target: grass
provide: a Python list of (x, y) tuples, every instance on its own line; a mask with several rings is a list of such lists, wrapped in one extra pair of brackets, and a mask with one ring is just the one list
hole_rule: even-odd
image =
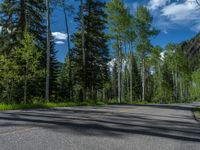
[[(87, 100), (89, 101), (79, 102), (70, 102), (58, 103), (54, 103), (48, 102), (50, 103), (36, 102), (28, 104), (8, 104), (0, 103), (0, 111), (11, 110), (15, 110), (32, 109), (39, 109), (37, 108), (45, 109), (59, 107), (67, 107), (84, 106), (93, 106), (108, 105), (119, 104), (116, 100), (111, 101), (107, 102), (104, 102), (100, 101), (96, 102), (89, 100), (91, 101)], [(147, 102), (135, 101), (134, 104), (157, 104), (154, 102), (151, 103)], [(200, 120), (200, 108), (196, 108), (195, 111), (196, 114), (198, 114)], [(121, 105), (126, 104), (130, 104), (132, 103), (125, 102), (124, 103), (120, 103), (120, 106)]]
[(0, 103), (0, 110), (4, 111), (7, 110), (13, 110), (28, 109), (33, 109), (42, 108), (44, 109), (58, 107), (67, 107), (82, 106), (91, 106), (98, 105), (102, 105), (105, 103), (96, 103), (84, 102), (80, 103), (74, 102), (68, 102), (64, 103), (42, 103), (26, 104), (6, 104)]

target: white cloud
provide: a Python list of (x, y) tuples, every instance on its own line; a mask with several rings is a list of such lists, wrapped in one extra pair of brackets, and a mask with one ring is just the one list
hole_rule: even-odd
[(65, 44), (65, 42), (63, 41), (55, 41), (55, 44)]
[(174, 21), (178, 21), (191, 20), (197, 19), (198, 16), (196, 15), (199, 15), (197, 10), (196, 4), (191, 2), (190, 0), (187, 0), (182, 3), (173, 3), (163, 8), (161, 12), (162, 12), (162, 15), (166, 16), (171, 19), (170, 20)]
[(149, 4), (148, 2), (148, 7), (153, 15), (154, 17), (154, 23), (156, 27), (160, 29), (163, 33), (167, 34), (167, 32), (166, 31), (170, 29), (175, 29), (183, 27), (189, 28), (194, 31), (199, 33), (200, 29), (200, 21), (199, 17), (200, 15), (200, 11), (195, 1), (197, 0), (176, 0), (172, 2), (172, 0), (150, 0)]
[(200, 31), (200, 18), (199, 20), (200, 11), (197, 6), (197, 5), (194, 0), (183, 0), (185, 1), (171, 3), (171, 4), (164, 7), (163, 8), (161, 11), (161, 16), (164, 16), (168, 18), (169, 20), (169, 24), (176, 26), (178, 25), (181, 26), (186, 26), (190, 28), (190, 29), (195, 31), (198, 32)]
[(67, 34), (60, 32), (52, 32), (52, 34), (56, 41), (57, 40), (66, 40), (67, 36)]
[(164, 6), (172, 0), (150, 0), (150, 2), (148, 4), (148, 8), (152, 10), (155, 10), (159, 8)]

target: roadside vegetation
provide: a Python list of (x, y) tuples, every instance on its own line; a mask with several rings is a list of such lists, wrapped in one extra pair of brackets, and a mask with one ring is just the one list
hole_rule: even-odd
[[(153, 45), (151, 39), (157, 36), (160, 31), (154, 27), (153, 18), (148, 9), (144, 6), (138, 6), (135, 12), (131, 12), (125, 4), (123, 0), (112, 0), (108, 2), (103, 2), (100, 0), (80, 0), (79, 7), (75, 7), (64, 0), (53, 0), (45, 2), (32, 0), (26, 1), (17, 1), (3, 0), (0, 4), (0, 91), (0, 110), (15, 109), (44, 108), (72, 106), (116, 103), (121, 104), (146, 103), (180, 103), (200, 100), (200, 60), (199, 47), (196, 47), (200, 41), (200, 34), (190, 41), (178, 44), (170, 43), (163, 48), (158, 45)], [(50, 30), (51, 20), (50, 14), (56, 6), (63, 11), (64, 17), (59, 19), (65, 20), (67, 48), (59, 51), (68, 51), (64, 62), (59, 62), (56, 57), (55, 40)], [(69, 32), (72, 30), (68, 23), (74, 21), (77, 27), (74, 33)]]
[(49, 108), (62, 107), (67, 107), (82, 106), (87, 106), (102, 105), (99, 103), (95, 103), (87, 102), (81, 103), (77, 102), (73, 102), (57, 103), (51, 103), (49, 102), (45, 103), (41, 103), (37, 102), (39, 103), (22, 104), (0, 104), (0, 110), (4, 111), (7, 110), (19, 110), (34, 109), (39, 109), (37, 108), (45, 109)]

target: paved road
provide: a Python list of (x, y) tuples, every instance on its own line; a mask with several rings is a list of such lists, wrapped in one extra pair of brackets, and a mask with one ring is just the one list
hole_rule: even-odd
[(42, 150), (200, 150), (200, 124), (195, 120), (191, 111), (192, 105), (135, 105), (129, 106), (125, 105), (123, 106), (88, 107), (64, 108), (60, 108), (48, 110), (7, 111), (5, 112), (0, 112), (0, 150), (35, 150), (33, 149)]

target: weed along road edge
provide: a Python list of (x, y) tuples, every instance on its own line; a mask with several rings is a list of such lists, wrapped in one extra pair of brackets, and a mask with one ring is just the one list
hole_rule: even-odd
[(195, 105), (186, 105), (117, 105), (94, 107), (96, 106), (81, 107), (55, 108), (49, 109), (27, 110), (17, 110), (0, 112), (0, 149), (5, 150), (35, 150), (33, 149), (42, 150), (46, 149), (51, 150), (119, 150), (188, 150), (199, 150), (200, 144), (200, 124), (194, 118), (191, 110)]

